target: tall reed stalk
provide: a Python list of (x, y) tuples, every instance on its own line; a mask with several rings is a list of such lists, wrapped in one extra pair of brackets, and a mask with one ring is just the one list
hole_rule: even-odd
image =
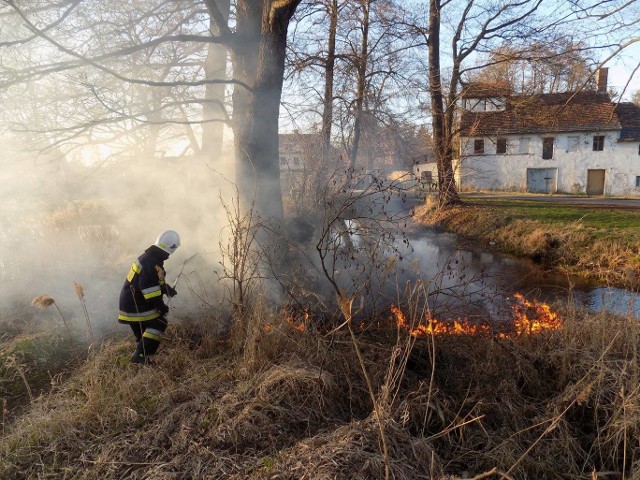
[(84, 314), (92, 344), (95, 343), (95, 338), (89, 316), (84, 299), (84, 291), (82, 286), (78, 282), (74, 282), (76, 292), (82, 306)]

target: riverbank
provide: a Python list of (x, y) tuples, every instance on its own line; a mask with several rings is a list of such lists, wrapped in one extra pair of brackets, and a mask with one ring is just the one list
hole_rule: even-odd
[(523, 199), (463, 197), (464, 204), (447, 210), (438, 210), (428, 203), (417, 207), (414, 211), (414, 218), (419, 225), (445, 229), (462, 237), (481, 241), (488, 249), (529, 258), (543, 265), (587, 280), (625, 289), (640, 290), (640, 210), (616, 209), (604, 206), (567, 205)]
[[(255, 480), (340, 479), (448, 480), (493, 479), (640, 479), (640, 460), (636, 442), (640, 434), (640, 392), (638, 388), (640, 323), (630, 317), (585, 313), (568, 304), (551, 311), (545, 304), (523, 304), (514, 313), (514, 324), (526, 327), (500, 336), (485, 330), (426, 329), (422, 308), (405, 301), (392, 317), (380, 317), (378, 325), (356, 332), (336, 328), (328, 337), (303, 329), (272, 309), (261, 307), (237, 320), (227, 338), (215, 335), (223, 319), (215, 315), (196, 318), (194, 322), (171, 322), (152, 367), (128, 363), (134, 340), (110, 338), (89, 346), (75, 338), (59, 345), (66, 332), (46, 323), (47, 330), (0, 337), (0, 387), (12, 380), (13, 390), (0, 392), (5, 401), (0, 432), (0, 477), (4, 480), (81, 478), (85, 480), (204, 479)], [(67, 364), (46, 362), (51, 376), (41, 392), (31, 375), (44, 348), (70, 360)], [(22, 395), (22, 402), (11, 402), (14, 395)]]

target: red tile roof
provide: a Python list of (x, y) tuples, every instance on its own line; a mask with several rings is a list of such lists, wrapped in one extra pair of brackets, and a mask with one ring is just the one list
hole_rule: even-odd
[(601, 94), (591, 91), (582, 91), (569, 93), (543, 94), (531, 96), (509, 96), (505, 111), (462, 112), (460, 122), (461, 136), (476, 136), (510, 134), (551, 133), (583, 131), (619, 130), (621, 126), (615, 111), (615, 105), (606, 94)]
[(463, 98), (476, 98), (499, 97), (503, 97), (510, 96), (512, 92), (511, 86), (509, 82), (472, 82), (474, 83), (469, 83), (464, 86), (461, 93)]

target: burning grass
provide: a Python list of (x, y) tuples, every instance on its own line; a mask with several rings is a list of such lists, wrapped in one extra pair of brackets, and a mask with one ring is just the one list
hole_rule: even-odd
[[(514, 318), (523, 323), (508, 336), (474, 334), (464, 326), (459, 334), (448, 331), (422, 336), (395, 325), (360, 332), (357, 341), (370, 375), (379, 408), (374, 409), (349, 335), (340, 330), (326, 337), (309, 328), (300, 331), (281, 315), (259, 310), (234, 325), (230, 335), (222, 339), (209, 333), (216, 329), (203, 320), (196, 326), (171, 325), (155, 367), (132, 366), (128, 362), (130, 340), (104, 343), (69, 380), (57, 384), (49, 394), (35, 398), (30, 410), (11, 421), (0, 441), (0, 479), (79, 477), (85, 480), (187, 478), (219, 479), (384, 478), (387, 465), (392, 478), (401, 480), (481, 477), (511, 479), (554, 478), (598, 478), (598, 472), (613, 471), (627, 478), (640, 478), (640, 365), (638, 361), (639, 327), (636, 319), (577, 313), (570, 305), (547, 309), (543, 304), (517, 302)], [(405, 308), (405, 325), (419, 325), (418, 317)], [(380, 422), (384, 424), (387, 454), (381, 449)], [(534, 327), (542, 314), (553, 328)]]
[(515, 336), (529, 335), (561, 329), (562, 323), (557, 313), (553, 311), (548, 304), (535, 300), (528, 300), (523, 295), (516, 293), (513, 298), (517, 301), (512, 307), (514, 315), (511, 325), (504, 326), (502, 330), (497, 331), (488, 324), (484, 323), (479, 324), (463, 319), (444, 321), (439, 321), (427, 315), (423, 318), (418, 319), (418, 324), (409, 324), (406, 316), (396, 305), (392, 305), (390, 309), (395, 319), (397, 326), (408, 330), (413, 337), (427, 337), (431, 335), (469, 335), (490, 337), (494, 336), (501, 339), (505, 339)]

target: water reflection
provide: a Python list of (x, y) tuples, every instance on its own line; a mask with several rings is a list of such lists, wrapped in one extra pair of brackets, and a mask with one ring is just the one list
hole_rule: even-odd
[[(410, 245), (397, 245), (399, 254), (404, 259), (397, 264), (397, 271), (378, 292), (376, 302), (381, 306), (392, 302), (398, 298), (399, 286), (420, 284), (427, 292), (428, 306), (436, 318), (465, 318), (496, 322), (508, 321), (513, 317), (514, 294), (520, 293), (529, 299), (537, 299), (545, 303), (572, 298), (578, 305), (595, 312), (602, 310), (622, 314), (631, 314), (640, 318), (640, 297), (636, 293), (620, 289), (589, 285), (580, 279), (570, 277), (562, 273), (548, 270), (530, 261), (498, 253), (483, 251), (479, 245), (463, 245), (455, 235), (425, 229), (410, 239)], [(395, 252), (389, 251), (387, 255), (392, 256)], [(356, 227), (350, 222), (350, 230)]]
[(605, 311), (621, 314), (630, 314), (640, 318), (640, 297), (638, 293), (611, 287), (594, 287), (577, 278), (543, 268), (531, 261), (500, 254), (460, 248), (457, 239), (454, 235), (425, 231), (423, 235), (412, 240), (416, 254), (419, 258), (423, 274), (429, 276), (437, 275), (436, 271), (454, 260), (455, 270), (447, 277), (452, 285), (457, 283), (459, 288), (469, 277), (481, 278), (484, 296), (478, 296), (489, 313), (501, 315), (504, 311), (503, 307), (496, 307), (498, 299), (502, 301), (511, 297), (519, 291), (529, 297), (534, 297), (546, 302), (567, 299), (570, 293), (576, 302), (594, 312)]
[(598, 312), (605, 311), (626, 315), (631, 315), (640, 319), (640, 297), (639, 293), (606, 287), (596, 288), (587, 293), (589, 301), (587, 305), (590, 310)]

